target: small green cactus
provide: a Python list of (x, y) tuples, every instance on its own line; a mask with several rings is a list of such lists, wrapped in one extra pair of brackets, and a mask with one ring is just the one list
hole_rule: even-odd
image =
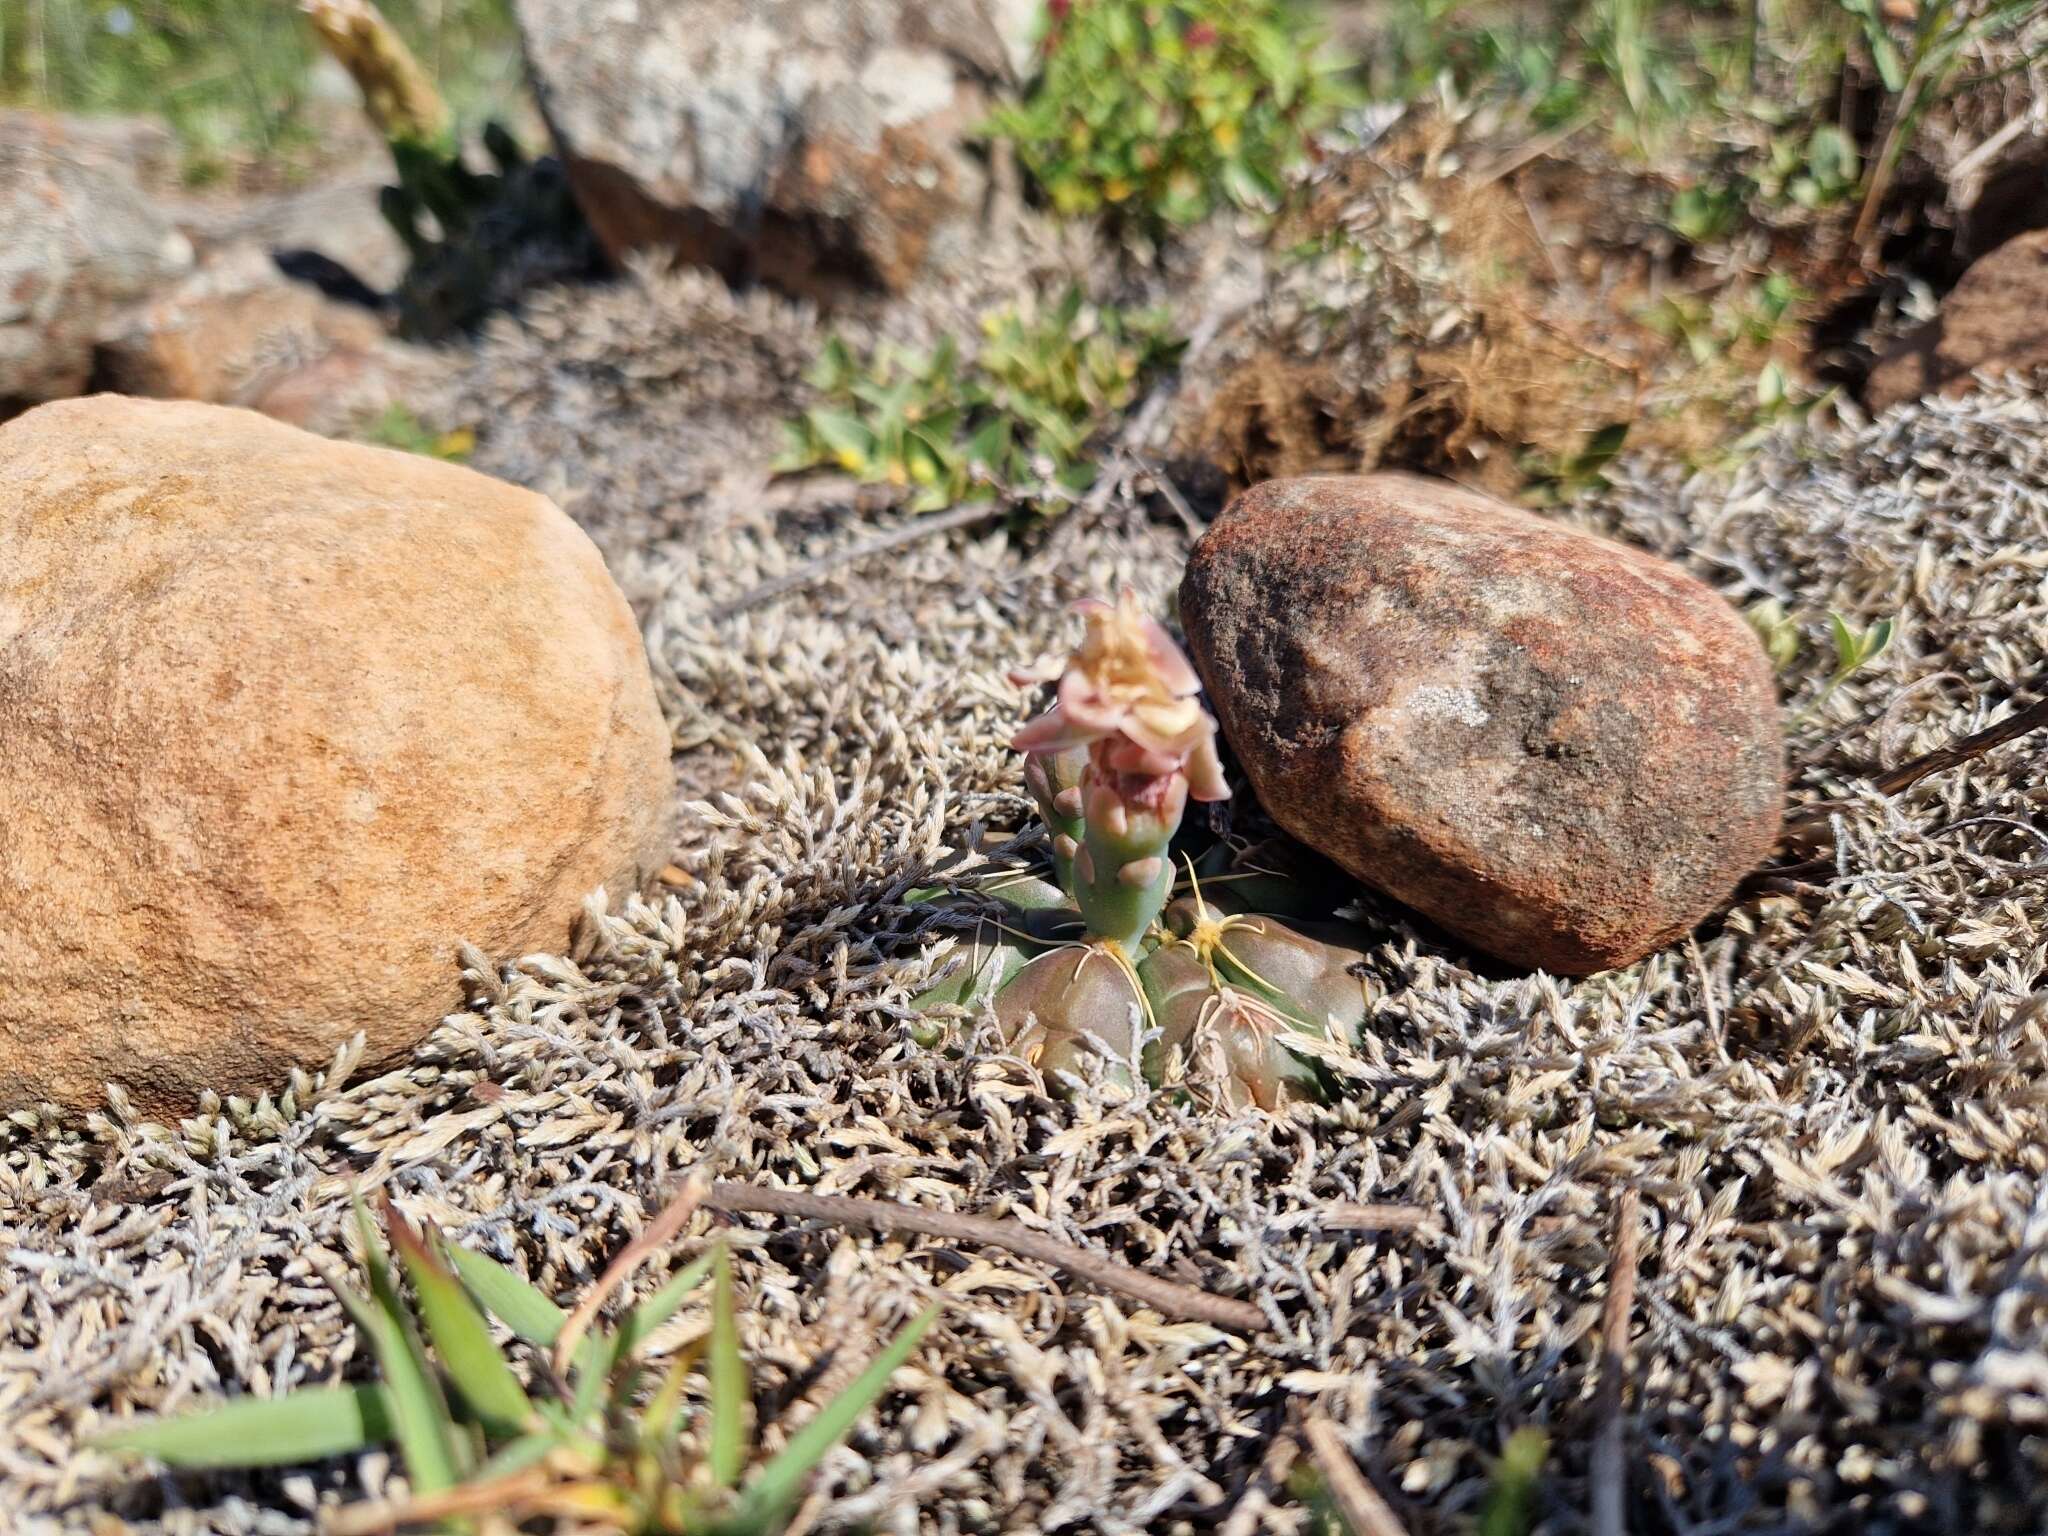
[[(1114, 1079), (1138, 1067), (1155, 1086), (1179, 1081), (1197, 1061), (1230, 1105), (1274, 1109), (1294, 1099), (1320, 1096), (1328, 1081), (1317, 1057), (1349, 1046), (1372, 1002), (1359, 970), (1365, 936), (1343, 925), (1282, 919), (1317, 910), (1312, 895), (1297, 881), (1224, 846), (1209, 855), (1210, 894), (1192, 862), (1185, 866), (1186, 895), (1177, 895), (1174, 839), (1189, 801), (1227, 798), (1213, 720), (1198, 704), (1199, 679), (1171, 638), (1126, 592), (1118, 603), (1086, 602), (1087, 637), (1058, 674), (1057, 703), (1017, 732), (1025, 783), (1044, 820), (1054, 882), (1014, 873), (965, 893), (924, 893), (929, 902), (973, 914), (972, 936), (914, 1005), (921, 1011), (989, 1002), (1009, 1049), (1050, 1075), (1074, 1072), (1093, 1054)], [(1020, 672), (1017, 683), (1053, 680)]]

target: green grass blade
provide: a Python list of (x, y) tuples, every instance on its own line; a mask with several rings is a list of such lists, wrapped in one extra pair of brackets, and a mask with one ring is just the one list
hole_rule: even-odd
[(938, 1316), (939, 1308), (933, 1305), (906, 1326), (860, 1376), (793, 1435), (785, 1447), (744, 1488), (731, 1528), (742, 1533), (771, 1531), (800, 1494), (804, 1482), (827, 1452), (845, 1437), (886, 1388), (892, 1375), (907, 1359)]
[(721, 1241), (713, 1251), (714, 1285), (707, 1367), (710, 1392), (710, 1413), (707, 1456), (708, 1468), (717, 1488), (730, 1488), (737, 1482), (745, 1460), (745, 1419), (747, 1392), (744, 1364), (740, 1354), (729, 1248)]
[(621, 1365), (635, 1357), (649, 1336), (670, 1319), (711, 1268), (713, 1254), (707, 1253), (677, 1273), (671, 1280), (631, 1310), (616, 1330), (606, 1335), (593, 1332), (585, 1336), (577, 1348), (571, 1411), (577, 1424), (587, 1424), (602, 1400), (604, 1387)]
[(510, 1269), (480, 1253), (450, 1243), (446, 1252), (461, 1280), (482, 1307), (505, 1324), (522, 1341), (544, 1349), (554, 1345), (568, 1314)]
[(458, 1476), (460, 1452), (449, 1412), (411, 1318), (397, 1292), (386, 1255), (360, 1199), (355, 1208), (372, 1295), (364, 1297), (334, 1276), (326, 1276), (340, 1303), (369, 1340), (380, 1366), (391, 1409), (393, 1431), (415, 1492), (436, 1492), (451, 1486)]
[(421, 1320), (440, 1362), (470, 1410), (488, 1425), (514, 1431), (531, 1421), (532, 1408), (522, 1387), (491, 1335), (487, 1321), (453, 1272), (435, 1255), (426, 1238), (386, 1199), (381, 1212), (393, 1246), (413, 1288)]
[(712, 1267), (716, 1250), (693, 1261), (653, 1294), (634, 1307), (616, 1333), (613, 1363), (633, 1356), (650, 1336), (676, 1312)]
[(564, 1437), (552, 1432), (538, 1432), (521, 1436), (507, 1443), (479, 1467), (474, 1481), (487, 1482), (517, 1474), (539, 1464), (553, 1451), (565, 1443)]
[(390, 1440), (393, 1433), (390, 1406), (382, 1386), (370, 1384), (306, 1388), (278, 1398), (239, 1398), (205, 1410), (128, 1425), (90, 1438), (87, 1443), (98, 1450), (151, 1456), (176, 1468), (281, 1466), (319, 1460)]

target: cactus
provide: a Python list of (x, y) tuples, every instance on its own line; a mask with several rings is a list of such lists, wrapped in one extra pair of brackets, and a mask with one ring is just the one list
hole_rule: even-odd
[[(1056, 883), (1011, 873), (966, 892), (921, 894), (973, 920), (957, 959), (913, 1004), (920, 1012), (989, 1002), (1008, 1049), (1049, 1075), (1073, 1072), (1093, 1053), (1110, 1076), (1124, 1079), (1135, 1063), (1156, 1087), (1198, 1060), (1230, 1104), (1274, 1109), (1294, 1099), (1320, 1096), (1329, 1082), (1316, 1057), (1349, 1044), (1372, 1001), (1358, 968), (1364, 936), (1343, 925), (1298, 920), (1319, 908), (1307, 885), (1245, 852), (1220, 846), (1208, 856), (1213, 894), (1205, 896), (1197, 867), (1186, 864), (1187, 894), (1178, 896), (1173, 844), (1187, 803), (1228, 797), (1211, 718), (1199, 705), (1199, 679), (1169, 635), (1126, 591), (1117, 603), (1084, 602), (1087, 635), (1057, 676), (1057, 702), (1015, 734), (1026, 786), (1043, 818)], [(1053, 681), (1043, 674), (1018, 673), (1018, 683)]]

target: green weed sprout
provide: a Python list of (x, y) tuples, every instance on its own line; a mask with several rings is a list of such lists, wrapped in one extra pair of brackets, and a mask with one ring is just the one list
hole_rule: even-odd
[[(1107, 1059), (1109, 1073), (1165, 1084), (1199, 1058), (1229, 1104), (1276, 1108), (1292, 1099), (1320, 1096), (1331, 1041), (1349, 1042), (1369, 1004), (1356, 933), (1339, 925), (1285, 920), (1258, 907), (1300, 905), (1291, 882), (1246, 867), (1226, 845), (1207, 855), (1210, 891), (1192, 860), (1185, 863), (1187, 893), (1179, 895), (1174, 841), (1188, 803), (1228, 798), (1213, 719), (1199, 704), (1199, 677), (1167, 632), (1126, 591), (1117, 602), (1083, 602), (1087, 634), (1056, 675), (1056, 703), (1012, 738), (1024, 758), (1024, 779), (1045, 823), (1054, 879), (1011, 873), (953, 897), (919, 894), (974, 911), (973, 939), (915, 1005), (925, 1011), (989, 1000), (1009, 1049), (1051, 1074), (1073, 1071), (1091, 1054)], [(1041, 673), (1019, 673), (1020, 684), (1055, 681)]]
[[(526, 1520), (551, 1515), (634, 1536), (762, 1536), (782, 1529), (810, 1473), (878, 1398), (937, 1315), (928, 1310), (903, 1329), (839, 1395), (789, 1435), (779, 1453), (754, 1464), (745, 1423), (752, 1402), (738, 1340), (730, 1255), (722, 1240), (628, 1312), (611, 1331), (590, 1329), (504, 1266), (413, 1226), (386, 1201), (381, 1212), (398, 1268), (358, 1204), (367, 1293), (332, 1274), (324, 1277), (363, 1336), (382, 1373), (377, 1383), (310, 1387), (273, 1399), (239, 1399), (193, 1413), (125, 1426), (95, 1438), (98, 1450), (148, 1456), (175, 1468), (281, 1467), (395, 1443), (403, 1459), (410, 1492), (398, 1503), (354, 1505), (324, 1526), (333, 1536), (358, 1536), (415, 1527), (505, 1536)], [(709, 1281), (709, 1335), (679, 1351), (657, 1378), (640, 1359), (646, 1341)], [(525, 1386), (492, 1334), (486, 1316), (495, 1316), (538, 1362), (561, 1356), (563, 1384), (541, 1393)], [(704, 1379), (700, 1407), (689, 1386), (700, 1365)], [(685, 1435), (694, 1429), (698, 1455), (685, 1457)], [(555, 1380), (555, 1372), (537, 1363), (535, 1380)]]

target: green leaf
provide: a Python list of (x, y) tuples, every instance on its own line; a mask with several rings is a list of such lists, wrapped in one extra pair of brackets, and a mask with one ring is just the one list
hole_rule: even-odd
[(1478, 1536), (1524, 1536), (1534, 1522), (1536, 1497), (1548, 1449), (1548, 1439), (1543, 1431), (1526, 1425), (1509, 1436), (1494, 1470), (1492, 1484), (1479, 1516)]
[(483, 1421), (505, 1430), (514, 1430), (532, 1420), (532, 1408), (522, 1387), (491, 1336), (488, 1323), (454, 1273), (436, 1256), (425, 1239), (387, 1199), (382, 1212), (388, 1233), (412, 1285), (423, 1325), (445, 1370), (471, 1411)]
[(1857, 666), (1860, 639), (1839, 613), (1830, 613), (1829, 620), (1839, 668), (1845, 672)]
[(542, 1349), (552, 1347), (566, 1321), (567, 1313), (510, 1269), (480, 1253), (450, 1243), (446, 1251), (460, 1277), (476, 1300), (523, 1341)]
[(339, 1301), (369, 1341), (381, 1367), (391, 1409), (392, 1428), (414, 1488), (420, 1492), (437, 1492), (454, 1484), (459, 1470), (452, 1422), (411, 1319), (397, 1293), (386, 1257), (360, 1199), (355, 1208), (372, 1295), (364, 1297), (332, 1275), (327, 1278)]
[(324, 1459), (388, 1441), (393, 1433), (391, 1409), (385, 1389), (374, 1384), (306, 1388), (277, 1398), (240, 1398), (196, 1412), (127, 1425), (89, 1438), (86, 1444), (101, 1450), (151, 1456), (178, 1468), (281, 1466)]
[(636, 1306), (618, 1330), (619, 1358), (626, 1358), (635, 1353), (650, 1335), (671, 1318), (712, 1267), (716, 1253), (715, 1249), (693, 1261), (663, 1286)]
[(809, 428), (836, 457), (855, 459), (865, 464), (872, 456), (876, 442), (875, 435), (855, 417), (842, 412), (823, 409), (815, 409), (807, 413), (805, 420)]
[(635, 1358), (648, 1337), (673, 1315), (710, 1270), (714, 1254), (708, 1253), (695, 1260), (630, 1312), (616, 1330), (608, 1335), (588, 1334), (578, 1347), (572, 1411), (577, 1423), (586, 1423), (600, 1400), (602, 1389), (621, 1364)]
[(746, 1377), (740, 1352), (728, 1245), (721, 1241), (714, 1250), (714, 1285), (707, 1370), (710, 1392), (708, 1466), (716, 1487), (729, 1489), (737, 1482), (745, 1458)]
[(935, 1305), (916, 1317), (851, 1384), (792, 1435), (785, 1447), (752, 1478), (743, 1491), (731, 1525), (734, 1532), (771, 1532), (801, 1492), (802, 1486), (821, 1459), (851, 1431), (860, 1418), (881, 1395), (895, 1372), (907, 1359), (939, 1315)]
[(562, 1435), (549, 1431), (523, 1435), (507, 1443), (478, 1468), (475, 1481), (484, 1482), (513, 1475), (539, 1464), (553, 1451), (566, 1443)]

